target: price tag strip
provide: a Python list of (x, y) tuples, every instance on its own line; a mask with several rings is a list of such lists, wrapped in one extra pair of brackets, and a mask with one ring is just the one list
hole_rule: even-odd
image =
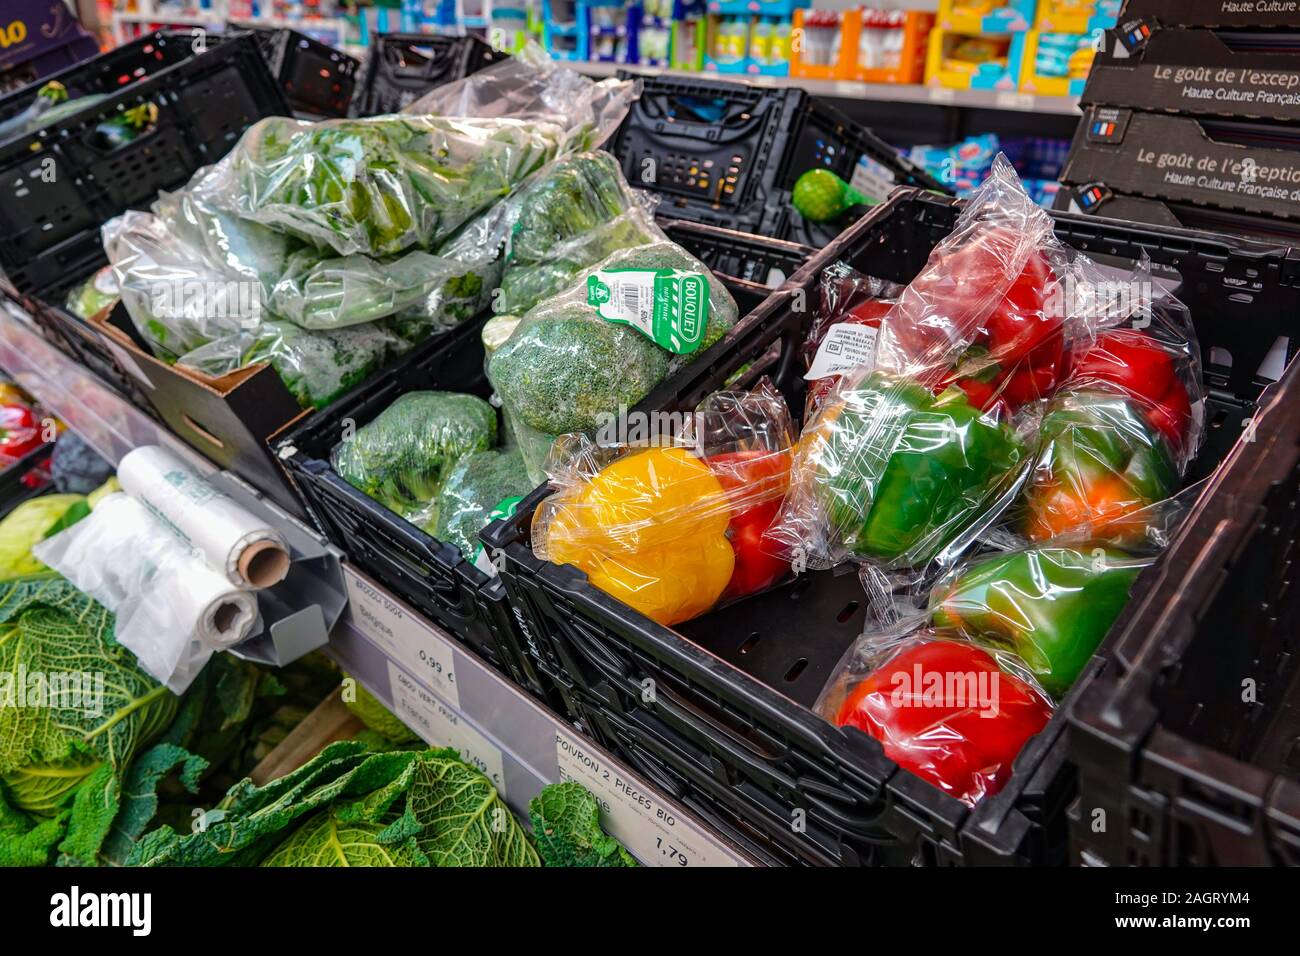
[(351, 612), (357, 627), (380, 647), (389, 658), (418, 679), (454, 708), (460, 708), (459, 688), (456, 682), (453, 647), (425, 621), (345, 565), (344, 574)]
[(491, 780), (503, 799), (507, 798), (503, 755), (501, 750), (464, 720), (462, 716), (422, 687), (402, 670), (389, 661), (388, 668), (394, 713), (427, 743), (435, 747), (451, 747), (459, 751), (462, 757)]
[(556, 734), (556, 752), (560, 779), (578, 782), (594, 794), (602, 809), (602, 824), (608, 833), (617, 839), (635, 856), (647, 865), (677, 867), (736, 867), (738, 863), (734, 855), (728, 852), (711, 836), (669, 806), (656, 794), (582, 739), (559, 730)]

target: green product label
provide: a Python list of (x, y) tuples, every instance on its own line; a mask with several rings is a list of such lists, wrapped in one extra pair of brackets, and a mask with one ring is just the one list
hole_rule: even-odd
[(587, 280), (588, 304), (594, 307), (601, 318), (613, 323), (629, 325), (639, 330), (661, 347), (675, 354), (687, 354), (696, 350), (703, 339), (708, 317), (709, 279), (700, 273), (668, 269), (655, 270), (618, 269), (595, 271)]
[[(508, 518), (514, 515), (519, 504), (522, 500), (522, 496), (510, 496), (501, 501), (485, 516), (484, 527), (494, 521)], [(486, 552), (484, 545), (480, 542), (476, 549), (473, 564), (486, 574), (490, 576), (497, 576), (498, 570)]]

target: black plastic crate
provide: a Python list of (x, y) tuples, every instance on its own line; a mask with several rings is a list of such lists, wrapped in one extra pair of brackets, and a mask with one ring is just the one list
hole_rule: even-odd
[(44, 492), (49, 486), (49, 464), (54, 445), (47, 443), (33, 450), (0, 472), (0, 518), (4, 517), (20, 504)]
[(422, 34), (387, 33), (373, 35), (358, 90), (353, 100), (352, 115), (363, 117), (398, 112), (431, 89), (473, 74), (507, 56), (479, 38), (471, 36), (457, 37)]
[[(507, 602), (504, 584), (463, 559), (456, 547), (437, 540), (374, 501), (342, 479), (329, 464), (332, 450), (341, 438), (344, 421), (363, 427), (400, 395), (416, 389), (436, 389), (490, 396), (480, 332), (486, 316), (421, 345), (389, 372), (363, 385), (326, 410), (310, 415), (277, 443), (278, 453), (306, 509), (321, 531), (361, 568), (523, 686), (554, 705), (561, 705), (549, 680), (537, 670), (527, 645), (531, 638)], [(764, 276), (774, 269), (792, 275), (812, 254), (811, 249), (691, 223), (663, 223), (668, 236), (713, 266), (744, 312), (765, 301), (771, 289), (741, 275), (729, 275), (726, 270)]]
[[(90, 328), (62, 308), (68, 292), (106, 262), (100, 235), (100, 224), (130, 208), (146, 207), (160, 191), (183, 186), (197, 169), (224, 156), (251, 124), (268, 115), (287, 115), (289, 109), (252, 36), (245, 33), (208, 46), (195, 55), (190, 34), (159, 33), (66, 72), (67, 82), (84, 91), (140, 73), (94, 104), (44, 128), (0, 144), (0, 268), (51, 341), (147, 410), (134, 382)], [(94, 128), (124, 111), (152, 102), (159, 112), (151, 130), (130, 142), (107, 151), (94, 142)], [(164, 65), (152, 72), (138, 72), (155, 63)]]
[(643, 91), (607, 147), (619, 158), (629, 182), (661, 195), (660, 214), (800, 242), (819, 248), (834, 237), (834, 227), (806, 223), (790, 206), (790, 193), (798, 176), (810, 169), (825, 166), (849, 181), (861, 155), (889, 170), (896, 185), (909, 185), (947, 193), (947, 189), (863, 126), (853, 122), (821, 98), (794, 87), (773, 88), (692, 78), (650, 77), (624, 71), (619, 76), (642, 79)]
[[(554, 674), (579, 719), (605, 747), (626, 760), (632, 751), (676, 769), (697, 798), (762, 829), (772, 850), (809, 863), (1033, 864), (1065, 862), (1068, 843), (1066, 810), (1076, 791), (1064, 744), (1066, 705), (1023, 750), (1006, 788), (971, 809), (888, 761), (877, 742), (856, 731), (836, 729), (809, 710), (841, 655), (862, 630), (865, 596), (854, 573), (819, 572), (668, 630), (642, 617), (594, 587), (578, 569), (538, 561), (528, 543), (532, 515), (548, 489), (539, 489), (523, 501), (513, 519), (492, 523), (481, 536), (492, 553), (504, 553), (504, 576), (513, 607), (525, 617), (541, 667)], [(1300, 255), (1286, 248), (1086, 217), (1054, 214), (1059, 238), (1102, 262), (1127, 263), (1148, 255), (1158, 276), (1181, 278), (1177, 293), (1193, 312), (1206, 364), (1208, 438), (1190, 480), (1210, 472), (1238, 441), (1267, 382), (1254, 374), (1279, 338), (1300, 330), (1295, 318), (1300, 299)], [(795, 410), (803, 409), (801, 346), (812, 310), (797, 314), (791, 307), (799, 289), (813, 302), (821, 269), (840, 258), (873, 275), (908, 283), (955, 222), (960, 205), (942, 196), (903, 190), (823, 251), (733, 331), (726, 359), (669, 383), (646, 400), (645, 408), (688, 411), (741, 368), (780, 346), (779, 358), (749, 371), (771, 373)], [(1066, 701), (1076, 697), (1105, 663), (1109, 640)], [(1151, 585), (1144, 575), (1134, 593)]]
[(348, 116), (361, 67), (359, 60), (337, 49), (292, 29), (256, 27), (232, 21), (230, 27), (235, 30), (247, 30), (254, 34), (272, 75), (277, 78), (295, 114), (308, 118), (327, 118)]
[(1080, 797), (1071, 814), (1072, 847), (1078, 861), (1093, 865), (1300, 865), (1300, 412), (1300, 367), (1297, 363), (1252, 421), (1249, 439), (1238, 446), (1186, 522), (1186, 531), (1167, 553), (1155, 585), (1131, 604), (1115, 627), (1114, 664), (1075, 701), (1070, 713), (1069, 753), (1078, 770)]
[[(84, 96), (109, 94), (185, 60), (195, 52), (196, 38), (190, 31), (172, 30), (153, 32), (93, 58), (73, 65), (0, 96), (0, 122), (7, 120), (26, 109), (36, 97), (40, 89), (48, 83), (57, 81), (66, 86), (70, 99)], [(204, 37), (204, 44), (218, 43), (221, 37)]]

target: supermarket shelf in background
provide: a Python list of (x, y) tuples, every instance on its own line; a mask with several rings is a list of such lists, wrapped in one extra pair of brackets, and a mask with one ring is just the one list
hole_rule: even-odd
[(746, 83), (764, 87), (800, 87), (811, 93), (837, 98), (975, 109), (989, 109), (1071, 116), (1081, 115), (1077, 98), (1044, 96), (1016, 91), (959, 90), (921, 85), (891, 84), (876, 84), (854, 81), (714, 73), (602, 62), (587, 61), (568, 64), (578, 71), (591, 76), (610, 76), (623, 69), (643, 75)]
[(344, 573), (350, 600), (347, 611), (331, 639), (328, 651), (338, 663), (431, 745), (453, 746), (497, 784), (510, 808), (526, 819), (528, 803), (546, 784), (575, 778), (594, 793), (603, 807), (603, 826), (645, 864), (668, 866), (751, 866), (754, 862), (680, 807), (631, 774), (560, 717), (553, 714), (367, 576), (345, 564)]

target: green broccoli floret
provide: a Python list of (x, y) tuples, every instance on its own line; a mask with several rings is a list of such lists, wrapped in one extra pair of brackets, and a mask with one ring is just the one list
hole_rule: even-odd
[(451, 392), (421, 391), (401, 395), (372, 421), (335, 447), (333, 458), (334, 469), (345, 480), (375, 500), (421, 527), (436, 518), (435, 501), (448, 474), (463, 455), (491, 449), (497, 441), (497, 414), (489, 404), (476, 396)]
[(529, 427), (552, 435), (595, 429), (602, 413), (617, 414), (621, 404), (630, 408), (646, 396), (666, 376), (672, 357), (638, 331), (598, 319), (589, 305), (572, 302), (530, 322), (525, 321), (491, 359), (488, 376), (505, 404)]
[[(308, 408), (324, 408), (379, 368), (387, 359), (406, 350), (410, 344), (382, 325), (371, 323), (332, 330), (314, 331), (303, 329), (291, 322), (267, 321), (258, 330), (252, 348), (244, 354), (241, 366), (264, 361), (272, 366), (301, 407)], [(187, 362), (193, 364), (195, 360), (187, 356)]]
[(545, 867), (637, 867), (638, 863), (619, 842), (605, 833), (600, 825), (598, 804), (594, 796), (578, 783), (567, 781), (546, 786), (528, 805), (539, 855)]
[(480, 452), (465, 456), (455, 466), (441, 489), (437, 501), (437, 518), (430, 532), (435, 538), (456, 546), (466, 560), (474, 561), (479, 547), (478, 533), (487, 523), (487, 515), (508, 498), (525, 496), (534, 486), (525, 469), (523, 459), (518, 449)]
[[(491, 357), (488, 375), (507, 408), (526, 426), (551, 435), (594, 430), (603, 414), (618, 415), (621, 405), (630, 408), (646, 397), (670, 372), (675, 357), (638, 330), (604, 321), (587, 301), (585, 276), (555, 299), (541, 304), (524, 317), (508, 341)], [(664, 241), (616, 252), (598, 264), (600, 269), (675, 269), (708, 275), (710, 292), (708, 320), (703, 342), (684, 362), (698, 356), (736, 324), (738, 310), (728, 291), (701, 263), (677, 245)]]

